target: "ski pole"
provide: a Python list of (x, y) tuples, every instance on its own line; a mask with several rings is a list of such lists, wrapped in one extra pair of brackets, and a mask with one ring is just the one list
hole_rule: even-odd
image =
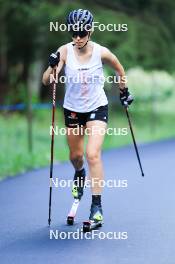
[(53, 176), (53, 164), (54, 148), (54, 132), (55, 120), (55, 116), (56, 100), (56, 80), (55, 82), (56, 76), (56, 69), (54, 69), (54, 75), (52, 87), (52, 126), (51, 143), (51, 149), (50, 166), (50, 182), (49, 199), (49, 213), (48, 224), (50, 227), (51, 219), (51, 212), (52, 196), (52, 185), (51, 181)]
[(126, 114), (128, 121), (131, 133), (133, 141), (136, 154), (140, 168), (142, 176), (144, 177), (144, 174), (140, 158), (137, 146), (134, 135), (132, 127), (130, 118), (128, 110), (128, 104), (124, 104), (126, 105), (124, 106)]

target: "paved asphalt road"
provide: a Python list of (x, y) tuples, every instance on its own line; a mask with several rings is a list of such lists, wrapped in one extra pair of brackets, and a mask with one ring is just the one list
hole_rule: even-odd
[[(0, 263), (5, 264), (50, 264), (61, 263), (65, 264), (96, 263), (102, 264), (106, 263), (111, 264), (175, 264), (175, 173), (174, 167), (175, 159), (175, 140), (168, 140), (163, 142), (159, 142), (140, 146), (140, 152), (145, 174), (144, 179), (140, 173), (133, 147), (128, 147), (110, 150), (103, 153), (103, 157), (106, 179), (115, 180), (116, 188), (105, 188), (103, 195), (103, 205), (105, 224), (100, 230), (93, 233), (95, 239), (80, 238), (76, 239), (80, 231), (82, 221), (88, 218), (90, 203), (90, 189), (86, 188), (84, 197), (79, 208), (75, 226), (66, 226), (66, 216), (70, 208), (72, 201), (71, 193), (69, 188), (53, 188), (52, 224), (50, 230), (47, 225), (48, 213), (48, 200), (49, 168), (40, 169), (26, 173), (15, 178), (5, 180), (0, 183)], [(72, 178), (73, 170), (69, 162), (54, 166), (54, 177), (67, 180)], [(113, 235), (113, 239), (101, 239), (108, 234)], [(125, 186), (127, 183), (127, 187), (119, 187), (120, 184)], [(74, 237), (69, 232), (73, 231)], [(52, 233), (52, 239), (49, 238)]]

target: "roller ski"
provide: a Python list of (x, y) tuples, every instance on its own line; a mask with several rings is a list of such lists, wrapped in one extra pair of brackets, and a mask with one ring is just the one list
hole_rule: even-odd
[(80, 202), (81, 199), (83, 195), (83, 191), (85, 182), (85, 169), (80, 170), (82, 171), (76, 171), (74, 177), (73, 185), (72, 190), (72, 194), (74, 198), (74, 202), (73, 203), (70, 211), (67, 217), (67, 225), (73, 225)]
[(101, 205), (92, 204), (91, 206), (91, 210), (90, 214), (89, 221), (87, 221), (83, 222), (83, 232), (89, 232), (93, 230), (102, 226), (103, 222), (103, 214)]
[(70, 211), (67, 218), (67, 224), (69, 225), (73, 225), (74, 224), (74, 220), (77, 212), (77, 210), (79, 206), (80, 200), (78, 199), (74, 199), (74, 202), (73, 203)]

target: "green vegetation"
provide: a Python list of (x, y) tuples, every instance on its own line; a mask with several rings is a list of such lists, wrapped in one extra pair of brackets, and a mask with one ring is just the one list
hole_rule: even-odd
[[(115, 24), (127, 24), (128, 30), (124, 32), (108, 31), (101, 32), (97, 29), (92, 35), (92, 39), (107, 47), (116, 54), (126, 69), (128, 69), (139, 66), (147, 70), (155, 69), (168, 71), (172, 73), (175, 67), (175, 60), (171, 59), (175, 57), (175, 50), (174, 46), (175, 36), (175, 24), (174, 20), (175, 0), (169, 0), (166, 1), (160, 0), (141, 1), (121, 0), (107, 2), (106, 0), (90, 0), (86, 3), (78, 0), (74, 1), (63, 0), (59, 1), (38, 0), (31, 0), (26, 2), (18, 0), (0, 0), (1, 5), (0, 14), (0, 19), (1, 23), (0, 32), (1, 38), (0, 42), (1, 48), (0, 64), (4, 66), (0, 68), (0, 82), (3, 88), (0, 101), (4, 103), (14, 103), (24, 101), (27, 93), (27, 85), (33, 73), (34, 65), (40, 61), (42, 70), (47, 66), (49, 54), (65, 43), (71, 41), (71, 37), (69, 33), (65, 31), (49, 31), (49, 22), (65, 23), (66, 15), (73, 9), (82, 8), (89, 9), (94, 15), (94, 21), (107, 25), (108, 23)], [(48, 98), (48, 95), (44, 92), (44, 88), (40, 84), (41, 93), (42, 97)], [(37, 86), (41, 78), (41, 71), (39, 70), (37, 76)]]
[[(51, 111), (46, 110), (35, 111), (33, 126), (33, 141), (34, 145), (32, 154), (28, 152), (27, 139), (27, 123), (25, 118), (23, 115), (19, 114), (0, 116), (0, 125), (1, 129), (0, 131), (1, 143), (0, 162), (1, 166), (0, 177), (11, 176), (24, 171), (49, 165), (50, 159), (50, 136), (49, 131), (51, 116)], [(133, 111), (131, 108), (131, 116), (135, 133), (138, 143), (152, 141), (175, 136), (175, 125), (174, 120), (175, 116), (171, 114), (157, 114), (153, 117), (152, 112), (138, 111)], [(132, 144), (132, 140), (130, 134), (127, 121), (125, 114), (121, 112), (121, 108), (115, 108), (110, 112), (110, 121), (108, 127), (117, 128), (117, 133), (119, 128), (127, 127), (129, 133), (125, 136), (120, 135), (106, 136), (104, 144), (104, 149), (112, 148), (128, 144)], [(68, 160), (68, 149), (65, 136), (57, 135), (55, 137), (55, 162)], [(63, 116), (61, 111), (57, 109), (56, 123), (59, 127), (63, 127)]]

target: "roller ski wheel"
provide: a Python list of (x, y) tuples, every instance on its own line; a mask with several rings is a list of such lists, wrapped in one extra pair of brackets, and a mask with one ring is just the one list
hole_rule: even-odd
[(74, 223), (74, 217), (70, 216), (68, 216), (67, 219), (67, 225), (73, 225)]
[(83, 231), (84, 233), (88, 232), (92, 232), (91, 231), (100, 227), (102, 227), (102, 223), (103, 225), (102, 221), (99, 221), (97, 222), (89, 220), (90, 221), (87, 221), (83, 222)]

